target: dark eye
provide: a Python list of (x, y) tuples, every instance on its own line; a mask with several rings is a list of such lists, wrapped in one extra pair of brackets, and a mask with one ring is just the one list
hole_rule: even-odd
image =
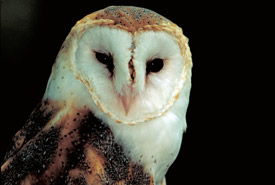
[(95, 56), (98, 61), (103, 64), (106, 65), (107, 68), (110, 72), (112, 77), (113, 73), (114, 67), (113, 61), (113, 58), (111, 54), (107, 54), (99, 52), (95, 52)]
[(158, 72), (163, 68), (164, 64), (163, 59), (157, 58), (152, 60), (148, 62), (147, 61), (147, 66), (146, 70), (147, 74), (151, 72), (155, 72), (154, 73)]
[(95, 52), (96, 59), (103, 64), (108, 65), (111, 63), (113, 63), (113, 59), (111, 55), (109, 54), (101, 53), (99, 52)]

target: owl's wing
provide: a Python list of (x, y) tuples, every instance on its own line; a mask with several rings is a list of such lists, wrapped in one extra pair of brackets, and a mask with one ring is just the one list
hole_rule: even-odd
[(1, 181), (2, 184), (16, 184), (20, 182), (25, 178), (32, 173), (39, 173), (44, 166), (49, 163), (49, 159), (51, 155), (55, 150), (58, 143), (59, 132), (53, 126), (51, 130), (47, 129), (48, 124), (58, 112), (54, 105), (51, 105), (48, 100), (42, 100), (37, 106), (31, 114), (29, 118), (26, 122), (22, 129), (17, 132), (13, 138), (11, 145), (4, 158), (4, 162), (2, 163), (1, 170), (2, 174)]
[(13, 156), (29, 141), (40, 132), (49, 121), (52, 117), (54, 113), (54, 109), (50, 110), (49, 109), (48, 105), (49, 105), (48, 101), (41, 101), (34, 110), (31, 114), (29, 118), (26, 122), (22, 129), (18, 131), (12, 139), (12, 143), (5, 156), (4, 161), (6, 161), (1, 168), (1, 169), (6, 167), (5, 166), (9, 163), (6, 162)]
[(92, 112), (87, 108), (77, 109), (59, 102), (46, 101), (41, 102), (32, 113), (26, 124), (13, 138), (13, 146), (6, 155), (5, 160), (1, 168), (2, 174), (1, 182), (4, 184), (101, 184), (153, 184), (153, 177), (149, 174), (145, 172), (143, 167), (132, 162), (127, 155), (128, 152), (124, 150), (122, 146), (115, 141), (114, 136), (110, 128), (103, 122), (94, 116)]

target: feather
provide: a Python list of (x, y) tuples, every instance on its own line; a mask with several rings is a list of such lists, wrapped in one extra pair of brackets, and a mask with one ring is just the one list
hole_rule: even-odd
[[(5, 158), (6, 163), (2, 167), (2, 184), (19, 184), (23, 182), (33, 184), (106, 184), (106, 182), (112, 183), (133, 184), (151, 184), (152, 182), (150, 174), (144, 172), (143, 167), (134, 163), (130, 160), (122, 146), (115, 141), (114, 136), (110, 128), (103, 122), (97, 118), (87, 109), (78, 110), (71, 107), (68, 109), (56, 102), (46, 100), (41, 102), (33, 112), (26, 124), (16, 135), (13, 140), (14, 144), (12, 148), (7, 154)], [(58, 121), (53, 124), (51, 123), (55, 116), (59, 117)]]
[[(58, 54), (42, 100), (34, 110), (21, 130), (17, 132), (12, 141), (12, 146), (7, 153), (1, 168), (2, 175), (1, 182), (5, 184), (165, 184), (165, 175), (177, 156), (180, 149), (183, 133), (187, 128), (185, 116), (188, 105), (191, 86), (191, 76), (192, 60), (187, 38), (182, 34), (181, 28), (165, 18), (150, 10), (134, 7), (112, 6), (86, 16), (74, 26), (64, 42)], [(162, 63), (159, 69), (154, 69), (153, 64), (148, 68), (148, 62), (158, 58)], [(94, 53), (102, 53), (107, 55), (111, 58), (108, 62), (109, 67)]]

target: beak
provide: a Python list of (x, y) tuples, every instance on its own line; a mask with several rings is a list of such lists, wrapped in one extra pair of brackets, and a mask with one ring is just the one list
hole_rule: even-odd
[(134, 99), (135, 99), (135, 95), (134, 95), (132, 86), (128, 85), (124, 87), (123, 90), (123, 94), (121, 95), (121, 99), (124, 109), (126, 117), (127, 116), (129, 111)]

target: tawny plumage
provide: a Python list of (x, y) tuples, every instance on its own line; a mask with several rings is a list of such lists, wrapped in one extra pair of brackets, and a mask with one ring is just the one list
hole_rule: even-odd
[(169, 167), (175, 160), (179, 151), (183, 133), (187, 128), (185, 117), (188, 104), (191, 85), (191, 73), (192, 63), (188, 40), (177, 25), (153, 11), (144, 8), (121, 6), (112, 6), (86, 16), (74, 26), (64, 42), (53, 66), (44, 96), (27, 121), (25, 125), (13, 138), (13, 145), (6, 155), (1, 168), (3, 184), (165, 184), (165, 175)]

